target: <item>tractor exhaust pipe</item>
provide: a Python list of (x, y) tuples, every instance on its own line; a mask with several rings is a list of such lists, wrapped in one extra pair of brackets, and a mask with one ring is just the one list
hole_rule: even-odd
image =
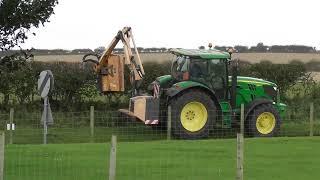
[(237, 82), (238, 70), (238, 66), (236, 62), (235, 65), (232, 66), (232, 74), (231, 89), (231, 97), (230, 102), (232, 109), (235, 109), (236, 107), (236, 102), (237, 86)]
[[(238, 60), (234, 60), (234, 63), (232, 65), (232, 70), (231, 68), (232, 74), (231, 91), (230, 106), (231, 104), (232, 109), (235, 109), (236, 108), (236, 104), (237, 84), (238, 68)], [(234, 48), (230, 48), (227, 50), (230, 55), (230, 60), (232, 56), (232, 55), (236, 50)]]

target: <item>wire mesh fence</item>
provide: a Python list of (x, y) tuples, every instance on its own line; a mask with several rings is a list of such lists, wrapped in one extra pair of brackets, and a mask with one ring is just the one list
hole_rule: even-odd
[[(0, 114), (1, 126), (6, 132), (5, 160), (4, 173), (5, 179), (31, 179), (53, 179), (108, 179), (110, 143), (111, 136), (116, 135), (118, 140), (117, 147), (116, 173), (117, 179), (234, 179), (236, 175), (236, 146), (236, 137), (241, 128), (240, 114), (231, 112), (216, 113), (216, 111), (207, 111), (208, 121), (202, 121), (198, 115), (186, 112), (182, 118), (181, 112), (173, 110), (160, 112), (159, 125), (147, 125), (143, 122), (115, 111), (95, 111), (92, 107), (91, 110), (79, 112), (53, 112), (54, 123), (48, 127), (47, 145), (43, 145), (43, 127), (41, 121), (41, 112), (14, 112), (13, 122), (15, 126), (14, 130), (7, 130), (10, 119), (10, 113)], [(308, 156), (320, 157), (318, 152), (312, 152), (310, 149), (320, 146), (315, 144), (317, 139), (307, 137), (305, 136), (320, 136), (320, 114), (316, 111), (319, 107), (315, 105), (312, 113), (309, 106), (289, 106), (284, 115), (271, 115), (267, 113), (261, 116), (262, 112), (256, 110), (247, 116), (244, 121), (245, 149), (245, 174), (252, 179), (264, 179), (266, 173), (264, 169), (265, 162), (281, 164), (285, 162), (272, 157), (276, 156), (289, 161), (294, 161), (287, 155), (291, 153), (282, 149), (295, 149), (298, 143), (300, 149), (296, 149), (294, 153), (309, 154), (306, 158), (312, 163), (320, 158), (312, 158)], [(294, 179), (299, 176), (283, 174), (282, 169), (271, 168), (271, 173), (279, 173), (284, 177)], [(288, 169), (293, 169), (306, 165), (298, 163)], [(253, 138), (269, 136), (274, 136), (274, 138)], [(281, 123), (277, 124), (277, 118), (281, 118)], [(291, 139), (286, 137), (300, 137), (297, 139)], [(305, 142), (310, 142), (306, 147)], [(196, 125), (191, 123), (197, 121)], [(268, 147), (272, 148), (268, 151)]]

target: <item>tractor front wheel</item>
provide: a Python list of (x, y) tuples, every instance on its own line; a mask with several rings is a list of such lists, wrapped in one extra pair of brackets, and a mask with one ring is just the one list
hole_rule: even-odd
[(188, 91), (177, 97), (171, 100), (172, 118), (172, 132), (175, 137), (186, 139), (197, 139), (209, 136), (209, 132), (212, 128), (215, 121), (216, 109), (215, 105), (210, 96), (203, 92), (198, 90), (191, 90), (193, 91)]
[(270, 137), (275, 136), (279, 133), (280, 129), (280, 122), (281, 122), (279, 114), (275, 108), (270, 104), (264, 104), (258, 106), (250, 113), (249, 114), (247, 118), (247, 130), (249, 134), (249, 135), (257, 137)]

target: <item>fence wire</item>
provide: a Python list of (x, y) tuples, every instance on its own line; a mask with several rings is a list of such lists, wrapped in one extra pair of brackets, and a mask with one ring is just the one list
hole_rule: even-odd
[[(117, 149), (117, 167), (116, 171), (117, 179), (162, 179), (166, 180), (179, 179), (199, 179), (203, 180), (210, 179), (234, 179), (236, 174), (236, 136), (240, 129), (240, 115), (229, 112), (218, 114), (214, 111), (208, 111), (208, 116), (215, 119), (204, 122), (207, 130), (190, 124), (193, 114), (187, 114), (183, 125), (180, 121), (181, 115), (173, 109), (169, 119), (167, 109), (160, 113), (160, 125), (145, 125), (142, 121), (121, 114), (117, 111), (97, 111), (93, 113), (88, 110), (80, 112), (53, 112), (54, 124), (49, 125), (47, 138), (48, 144), (43, 146), (43, 126), (40, 121), (42, 113), (38, 112), (15, 112), (14, 117), (15, 130), (11, 132), (6, 130), (9, 119), (9, 113), (0, 114), (1, 126), (6, 131), (5, 176), (7, 180), (41, 180), (46, 179), (50, 180), (95, 179), (108, 179), (110, 142), (111, 135), (116, 135), (118, 140)], [(274, 125), (279, 126), (279, 130), (272, 134), (273, 138), (254, 138), (268, 136), (264, 134), (268, 129), (268, 123), (262, 119), (259, 123), (254, 121), (250, 122), (249, 119), (256, 119), (259, 114), (258, 109), (248, 115), (244, 122), (244, 132), (247, 142), (245, 149), (249, 150), (245, 153), (248, 160), (245, 164), (249, 166), (245, 171), (250, 179), (264, 179), (266, 173), (263, 167), (266, 163), (260, 163), (259, 158), (263, 162), (267, 160), (274, 163), (282, 163), (272, 156), (280, 156), (287, 157), (282, 149), (295, 148), (295, 144), (301, 143), (301, 147), (306, 141), (311, 143), (306, 148), (316, 148), (314, 139), (305, 136), (310, 136), (310, 106), (289, 106), (279, 124)], [(313, 136), (320, 136), (320, 118), (318, 106), (314, 107)], [(316, 152), (311, 152), (303, 149), (297, 149), (296, 153), (308, 153), (312, 156), (319, 156)], [(270, 168), (272, 173), (281, 173), (281, 169)], [(292, 179), (299, 176), (281, 174), (280, 178), (287, 176)], [(290, 169), (294, 169), (306, 165), (298, 163)], [(298, 139), (291, 139), (286, 137), (297, 137), (304, 138), (303, 142)], [(257, 130), (258, 123), (264, 130)], [(271, 151), (267, 151), (266, 146), (271, 147)], [(320, 159), (316, 158), (309, 161), (315, 161)], [(168, 119), (171, 123), (168, 129)], [(186, 129), (192, 131), (187, 133)]]

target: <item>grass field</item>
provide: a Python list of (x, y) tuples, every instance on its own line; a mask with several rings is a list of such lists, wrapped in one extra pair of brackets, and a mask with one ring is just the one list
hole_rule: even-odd
[[(165, 130), (158, 130), (148, 127), (141, 123), (130, 126), (116, 127), (95, 127), (94, 138), (91, 138), (89, 125), (85, 126), (77, 127), (53, 127), (49, 126), (48, 137), (48, 142), (53, 144), (72, 143), (102, 142), (106, 142), (110, 139), (112, 134), (117, 135), (119, 140), (129, 142), (149, 141), (158, 140), (162, 140), (166, 139), (167, 135)], [(16, 129), (13, 135), (13, 144), (41, 144), (43, 141), (43, 130), (40, 124), (38, 128), (32, 127), (24, 127), (17, 124)], [(308, 136), (309, 134), (309, 122), (286, 122), (282, 123), (280, 132), (279, 136), (287, 137)], [(222, 128), (215, 128), (211, 133), (210, 138), (235, 138), (237, 130), (236, 129)], [(315, 119), (314, 128), (314, 135), (320, 136), (320, 121)], [(7, 143), (9, 140), (9, 133), (7, 133), (7, 139)]]
[[(187, 180), (235, 179), (236, 171), (236, 144), (235, 139), (221, 140), (179, 141), (125, 142), (119, 142), (117, 153), (117, 179), (122, 180), (128, 179), (151, 180), (163, 179), (172, 180), (176, 180), (180, 179)], [(108, 173), (109, 144), (56, 144), (52, 145), (6, 145), (5, 176), (6, 180), (71, 180), (75, 179), (80, 180), (103, 180), (107, 179)], [(245, 179), (260, 180), (287, 180), (318, 179), (320, 175), (320, 168), (319, 164), (320, 160), (320, 137), (308, 138), (283, 138), (245, 139), (244, 173)]]
[[(261, 61), (264, 60), (268, 60), (274, 63), (287, 63), (293, 60), (299, 60), (303, 62), (308, 62), (312, 60), (319, 61), (320, 61), (320, 53), (265, 53), (236, 53), (232, 55), (235, 58), (240, 58), (240, 60), (247, 61), (252, 63), (256, 63)], [(36, 61), (51, 62), (57, 61), (72, 62), (81, 62), (82, 60), (83, 55), (39, 55), (34, 57)], [(172, 54), (166, 53), (142, 53), (141, 58), (143, 62), (157, 62), (161, 63), (163, 62), (172, 60), (173, 56)]]

